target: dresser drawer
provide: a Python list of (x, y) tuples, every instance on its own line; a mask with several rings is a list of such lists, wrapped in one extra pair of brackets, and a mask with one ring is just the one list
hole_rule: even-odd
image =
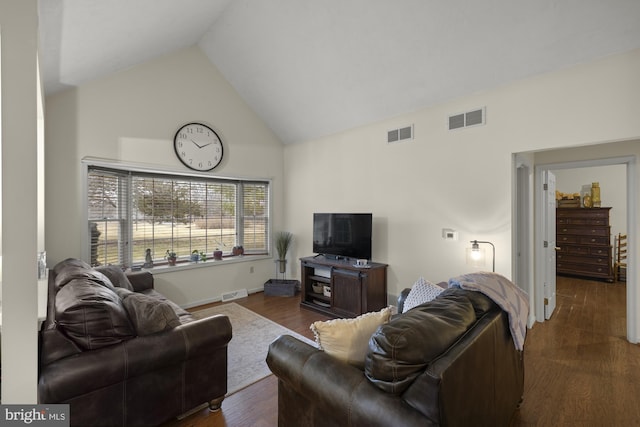
[(610, 236), (610, 229), (608, 226), (602, 227), (594, 226), (590, 227), (562, 226), (556, 228), (557, 234), (567, 234), (585, 236)]
[(570, 235), (559, 235), (559, 234), (556, 236), (557, 242), (556, 242), (559, 246), (563, 243), (568, 244), (578, 244), (580, 239), (580, 236)]
[(597, 257), (599, 256), (587, 256), (571, 255), (557, 254), (557, 264), (566, 263), (581, 263), (585, 264), (603, 266), (601, 265), (608, 266), (609, 264), (609, 258), (606, 256)]
[(579, 218), (557, 218), (557, 222), (558, 226), (565, 225), (573, 225), (592, 226), (590, 225), (597, 226), (608, 226), (609, 224), (608, 218), (583, 218), (577, 217)]
[(603, 246), (597, 246), (559, 245), (561, 248), (558, 254), (563, 254), (581, 256), (602, 256), (609, 257), (611, 253), (611, 248)]
[(558, 208), (556, 211), (556, 218), (565, 218), (578, 219), (582, 218), (589, 219), (602, 219), (606, 220), (608, 225), (609, 218), (609, 214), (610, 208)]
[(562, 262), (558, 262), (556, 267), (557, 273), (563, 273), (581, 275), (586, 275), (590, 276), (607, 278), (612, 274), (610, 266), (606, 265), (591, 265), (575, 263)]
[(556, 245), (561, 246), (568, 244), (580, 245), (589, 246), (610, 246), (610, 240), (609, 236), (605, 237), (595, 236), (563, 235), (558, 234), (556, 237)]
[(610, 244), (610, 240), (609, 236), (605, 237), (591, 236), (578, 236), (577, 243), (584, 245), (604, 245), (609, 246)]

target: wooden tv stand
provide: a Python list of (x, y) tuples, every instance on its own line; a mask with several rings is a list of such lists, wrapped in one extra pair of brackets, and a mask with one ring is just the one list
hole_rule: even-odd
[[(387, 306), (387, 283), (386, 276), (387, 264), (377, 263), (369, 263), (369, 268), (355, 267), (355, 259), (343, 259), (335, 260), (319, 256), (301, 258), (301, 307), (313, 310), (334, 317), (355, 317), (367, 312), (377, 311)], [(313, 284), (331, 287), (330, 297), (313, 291)]]

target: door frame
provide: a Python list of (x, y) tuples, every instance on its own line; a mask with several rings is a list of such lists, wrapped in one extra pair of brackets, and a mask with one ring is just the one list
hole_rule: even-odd
[(542, 280), (544, 276), (544, 259), (539, 254), (544, 238), (544, 231), (540, 229), (547, 212), (541, 202), (543, 189), (541, 183), (543, 171), (615, 165), (626, 165), (627, 220), (628, 250), (631, 255), (628, 260), (626, 289), (627, 327), (627, 340), (632, 343), (638, 343), (638, 306), (639, 306), (636, 275), (636, 251), (637, 221), (635, 221), (637, 209), (636, 156), (623, 156), (617, 157), (580, 161), (535, 165), (535, 206), (534, 213), (536, 218), (535, 243), (536, 247), (534, 264), (535, 264), (534, 296), (535, 320), (544, 323), (544, 284)]

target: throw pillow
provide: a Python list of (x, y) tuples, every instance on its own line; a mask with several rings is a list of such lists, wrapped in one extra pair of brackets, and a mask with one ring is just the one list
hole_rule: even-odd
[(135, 292), (131, 292), (123, 288), (117, 288), (116, 291), (122, 300), (125, 309), (138, 336), (143, 336), (152, 334), (175, 328), (181, 323), (177, 315), (171, 306), (165, 302), (159, 300), (148, 295), (142, 294)]
[(132, 285), (125, 274), (120, 267), (112, 265), (104, 266), (95, 267), (97, 271), (105, 275), (110, 281), (114, 287), (118, 287), (127, 289), (133, 291), (134, 289)]
[(417, 306), (435, 299), (444, 289), (426, 280), (421, 276), (413, 285), (403, 305), (403, 313), (405, 313), (409, 310)]
[(379, 326), (388, 322), (392, 313), (391, 307), (387, 307), (378, 312), (366, 313), (353, 319), (335, 319), (327, 321), (316, 321), (310, 327), (314, 334), (319, 348), (329, 354), (358, 368), (363, 369), (365, 356), (368, 350), (369, 339)]

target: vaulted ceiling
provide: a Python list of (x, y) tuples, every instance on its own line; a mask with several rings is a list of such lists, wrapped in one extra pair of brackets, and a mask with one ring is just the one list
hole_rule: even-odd
[(45, 92), (49, 94), (93, 80), (182, 48), (197, 44), (253, 109), (285, 143), (302, 142), (416, 110), (513, 81), (598, 59), (604, 56), (640, 48), (640, 0), (630, 0), (254, 0), (39, 0), (41, 65)]

